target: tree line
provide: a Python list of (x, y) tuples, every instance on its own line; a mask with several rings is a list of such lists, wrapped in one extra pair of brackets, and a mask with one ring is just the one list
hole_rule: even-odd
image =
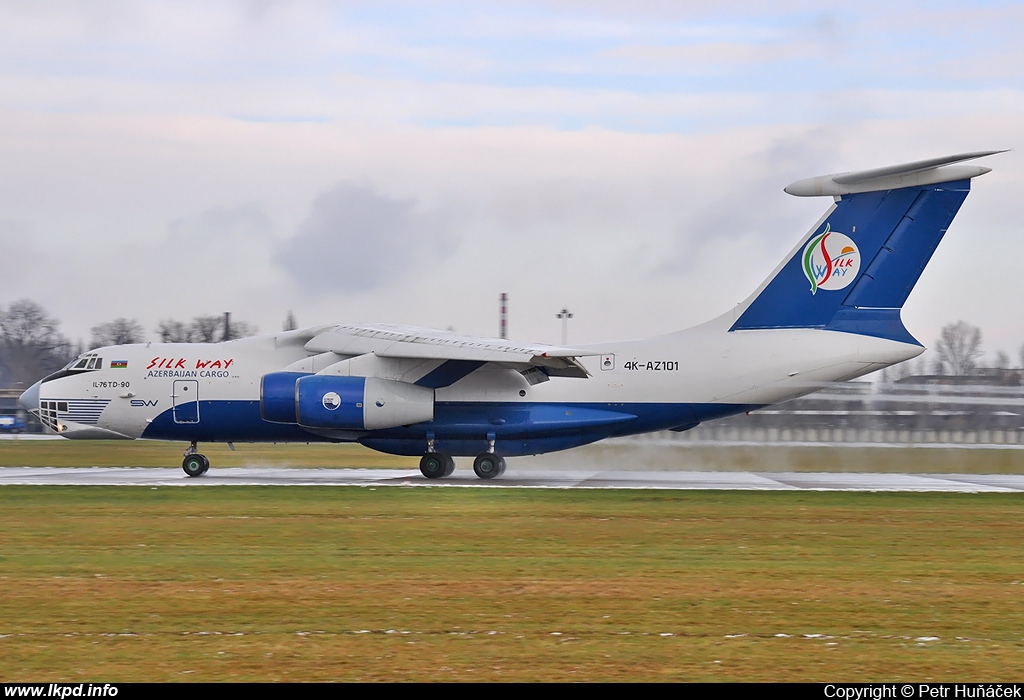
[(883, 380), (896, 379), (914, 375), (933, 375), (964, 376), (988, 374), (992, 371), (1020, 369), (1024, 370), (1024, 344), (1019, 349), (1018, 363), (1015, 367), (1008, 353), (1001, 350), (995, 353), (994, 361), (990, 364), (983, 363), (982, 334), (980, 328), (962, 320), (946, 325), (941, 329), (940, 336), (933, 345), (933, 351), (916, 359), (899, 364), (883, 373)]
[[(31, 299), (22, 299), (0, 308), (0, 388), (26, 388), (39, 379), (61, 368), (73, 359), (90, 349), (107, 346), (146, 342), (150, 340), (143, 326), (136, 319), (118, 318), (92, 327), (89, 345), (81, 341), (73, 342), (60, 332), (60, 323), (49, 315), (41, 305)], [(186, 322), (170, 319), (160, 321), (155, 330), (155, 340), (170, 342), (214, 343), (254, 335), (258, 329), (247, 322), (231, 319), (229, 314), (197, 316)], [(286, 330), (298, 327), (290, 311), (284, 325)]]

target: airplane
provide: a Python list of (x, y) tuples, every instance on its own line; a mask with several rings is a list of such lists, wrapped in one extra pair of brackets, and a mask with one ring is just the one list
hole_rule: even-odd
[(833, 204), (751, 296), (730, 311), (701, 325), (649, 339), (572, 347), (527, 343), (398, 325), (324, 325), (213, 344), (135, 344), (92, 349), (22, 393), (21, 403), (54, 432), (71, 439), (152, 439), (188, 442), (181, 468), (190, 478), (206, 474), (211, 464), (197, 447), (202, 442), (355, 442), (385, 453), (420, 457), (420, 471), (429, 480), (452, 475), (456, 456), (474, 456), (473, 471), (483, 480), (503, 475), (507, 458), (568, 449), (613, 437), (667, 430), (683, 432), (709, 420), (749, 412), (916, 357), (925, 349), (903, 326), (900, 310), (969, 192), (972, 179), (992, 169), (960, 162), (1004, 152), (984, 151), (800, 180), (783, 189), (794, 196), (832, 196)]

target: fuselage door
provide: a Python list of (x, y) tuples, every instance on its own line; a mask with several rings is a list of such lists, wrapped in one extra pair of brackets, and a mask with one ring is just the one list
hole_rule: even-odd
[(200, 419), (199, 414), (199, 382), (195, 380), (174, 380), (172, 392), (173, 418), (175, 423), (184, 424), (198, 423)]

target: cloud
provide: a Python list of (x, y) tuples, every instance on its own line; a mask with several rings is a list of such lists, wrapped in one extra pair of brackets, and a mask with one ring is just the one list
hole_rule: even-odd
[(6, 297), (16, 298), (19, 294), (23, 295), (24, 285), (38, 273), (33, 268), (33, 263), (39, 255), (31, 243), (31, 227), (22, 222), (8, 219), (0, 219), (0, 260), (2, 260), (2, 274), (0, 274), (0, 306), (4, 303)]
[(379, 193), (368, 187), (350, 184), (340, 184), (333, 189), (315, 198), (310, 216), (298, 227), (298, 233), (279, 250), (275, 258), (303, 291), (313, 294), (336, 291), (354, 292), (371, 290), (395, 281), (414, 265), (429, 276), (430, 262), (448, 256), (454, 245), (444, 229), (443, 218), (437, 214), (417, 211), (415, 199), (395, 199)]
[(211, 208), (193, 216), (175, 220), (170, 223), (168, 233), (168, 242), (172, 244), (195, 246), (202, 246), (208, 249), (223, 245), (253, 244), (254, 239), (266, 238), (271, 228), (269, 219), (258, 205), (249, 203), (235, 207)]
[(640, 70), (664, 71), (676, 73), (721, 74), (733, 73), (738, 67), (819, 58), (824, 52), (824, 48), (816, 44), (779, 43), (746, 43), (726, 41), (669, 46), (634, 45), (618, 47), (605, 52), (605, 57), (622, 61), (622, 66)]
[(814, 221), (807, 219), (805, 203), (782, 194), (781, 188), (792, 181), (835, 170), (839, 139), (838, 128), (815, 128), (777, 136), (749, 154), (735, 152), (722, 155), (727, 168), (712, 169), (707, 175), (713, 185), (691, 199), (691, 207), (681, 214), (674, 227), (672, 247), (652, 270), (653, 274), (673, 276), (691, 275), (717, 258), (741, 261), (741, 266), (762, 269), (766, 275), (780, 256), (784, 255)]
[[(265, 329), (277, 328), (290, 307), (304, 323), (387, 320), (494, 333), (497, 293), (513, 294), (513, 336), (558, 342), (560, 330), (554, 311), (571, 307), (573, 342), (669, 332), (726, 309), (753, 290), (829, 203), (785, 196), (781, 188), (795, 179), (983, 148), (1019, 147), (1024, 101), (1018, 7), (874, 3), (827, 8), (808, 0), (772, 4), (602, 0), (450, 5), (295, 2), (134, 3), (100, 0), (86, 4), (0, 3), (0, 186), (4, 194), (0, 231), (3, 256), (0, 302), (32, 295), (84, 338), (92, 325), (123, 314), (146, 322), (226, 310)], [(1022, 323), (992, 299), (1015, 298), (1012, 261), (1024, 256), (1019, 151), (990, 159), (995, 172), (981, 179), (907, 305), (907, 326), (926, 341), (958, 317), (980, 325), (994, 347), (1019, 347)]]

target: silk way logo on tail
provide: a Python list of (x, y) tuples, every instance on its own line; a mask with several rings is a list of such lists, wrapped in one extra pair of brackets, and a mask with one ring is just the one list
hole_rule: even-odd
[(814, 295), (818, 289), (837, 290), (847, 287), (856, 277), (860, 267), (860, 253), (854, 241), (844, 234), (830, 230), (830, 225), (826, 225), (824, 232), (812, 238), (804, 249), (802, 257), (804, 273), (811, 285), (811, 291)]

